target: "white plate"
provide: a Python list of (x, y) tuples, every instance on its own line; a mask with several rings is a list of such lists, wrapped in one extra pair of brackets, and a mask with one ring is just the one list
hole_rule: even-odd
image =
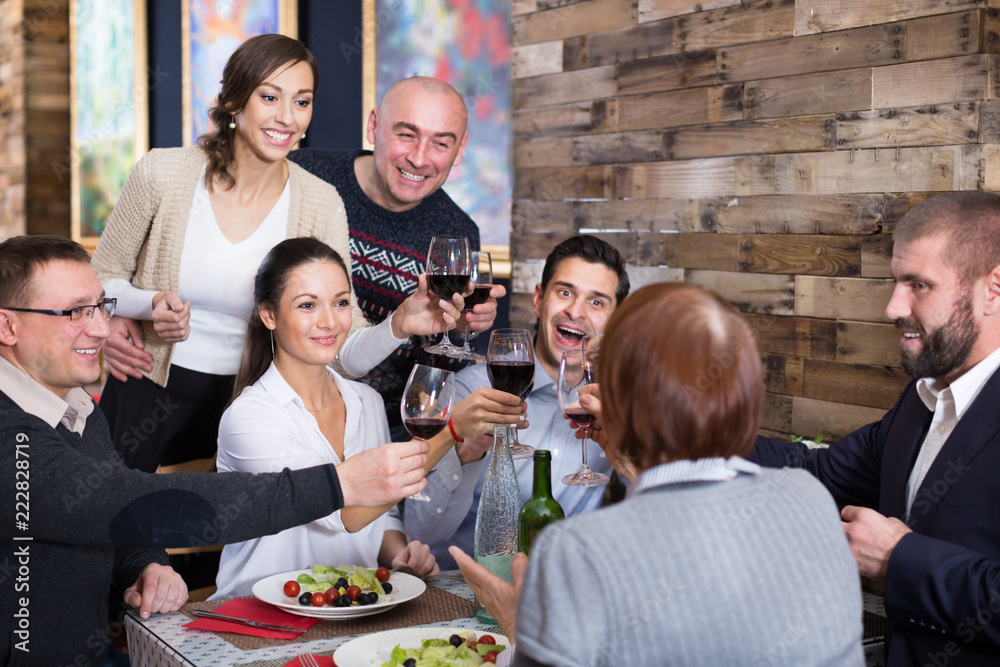
[[(348, 642), (339, 647), (333, 655), (334, 661), (338, 667), (370, 667), (391, 661), (391, 651), (398, 645), (404, 648), (418, 648), (424, 639), (448, 639), (451, 635), (467, 631), (459, 628), (403, 628), (364, 635)], [(501, 656), (509, 650), (510, 642), (504, 635), (476, 631), (477, 636), (488, 634), (495, 638), (497, 644), (509, 647), (500, 653)]]
[(371, 605), (337, 608), (329, 606), (317, 607), (300, 605), (297, 599), (283, 595), (284, 582), (297, 579), (300, 574), (312, 574), (311, 570), (297, 570), (290, 572), (276, 574), (259, 581), (252, 586), (252, 594), (258, 599), (297, 615), (330, 620), (356, 618), (381, 613), (390, 609), (403, 602), (416, 598), (426, 590), (426, 584), (419, 578), (404, 573), (392, 572), (389, 582), (393, 587), (392, 593), (381, 597), (378, 603)]

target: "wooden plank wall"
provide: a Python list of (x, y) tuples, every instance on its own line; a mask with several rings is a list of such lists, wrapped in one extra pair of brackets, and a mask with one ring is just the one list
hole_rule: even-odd
[(626, 253), (635, 283), (683, 279), (718, 291), (745, 313), (757, 335), (767, 371), (764, 429), (768, 433), (839, 436), (884, 414), (908, 379), (899, 366), (898, 334), (883, 312), (892, 289), (889, 271), (892, 226), (907, 209), (938, 192), (999, 188), (1000, 102), (998, 98), (999, 0), (513, 0), (515, 167), (512, 321), (531, 324), (530, 291), (546, 253), (559, 241), (579, 231), (595, 232)]
[(24, 127), (24, 79), (23, 74), (24, 50), (21, 35), (21, 21), (22, 13), (21, 0), (0, 0), (0, 240), (24, 232), (25, 172)]
[(69, 23), (68, 0), (0, 0), (0, 240), (13, 235), (27, 233), (67, 236), (71, 235), (70, 208), (71, 193), (69, 141), (70, 132), (69, 53)]

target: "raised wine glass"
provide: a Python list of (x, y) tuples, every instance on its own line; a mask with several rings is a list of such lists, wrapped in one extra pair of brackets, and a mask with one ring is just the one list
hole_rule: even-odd
[[(485, 251), (471, 251), (470, 256), (470, 277), (469, 281), (474, 287), (472, 293), (464, 298), (464, 311), (467, 315), (472, 312), (473, 307), (478, 304), (485, 303), (489, 298), (493, 283), (493, 273), (490, 253)], [(470, 327), (467, 320), (464, 332), (464, 347), (455, 349), (447, 356), (459, 359), (478, 361), (485, 359), (484, 356), (472, 351), (469, 343)]]
[[(413, 367), (402, 396), (400, 411), (404, 426), (412, 437), (417, 440), (426, 441), (441, 432), (446, 426), (451, 415), (455, 394), (454, 372), (418, 364)], [(419, 491), (408, 498), (419, 501), (430, 501), (429, 497)]]
[[(585, 354), (590, 356), (595, 372), (591, 373), (592, 381), (596, 383), (596, 371), (600, 347), (602, 343), (604, 334), (602, 331), (601, 332), (585, 336), (582, 342), (582, 348)], [(602, 448), (599, 455), (602, 458), (608, 458)]]
[(589, 437), (589, 424), (593, 422), (594, 416), (585, 410), (579, 403), (579, 388), (597, 381), (596, 352), (581, 350), (565, 351), (561, 358), (557, 383), (557, 392), (559, 404), (565, 416), (581, 425), (584, 429), (585, 436), (582, 440), (582, 466), (578, 472), (563, 477), (562, 482), (568, 485), (585, 487), (602, 485), (608, 483), (609, 477), (601, 473), (596, 473), (589, 468), (587, 461), (587, 453)]
[[(493, 388), (518, 396), (523, 402), (533, 387), (534, 359), (532, 337), (530, 331), (523, 329), (496, 329), (491, 334), (487, 355), (487, 373)], [(531, 457), (535, 451), (533, 447), (517, 443), (510, 436), (510, 449), (512, 457), (516, 459)], [(515, 426), (509, 426), (508, 436), (517, 431)], [(495, 429), (504, 427), (496, 425)]]
[[(469, 293), (470, 255), (468, 240), (466, 237), (454, 237), (434, 236), (431, 241), (427, 256), (426, 272), (429, 291), (440, 299), (450, 301), (455, 293), (464, 295)], [(449, 331), (445, 331), (439, 344), (426, 348), (428, 353), (448, 355), (461, 349), (450, 343)]]

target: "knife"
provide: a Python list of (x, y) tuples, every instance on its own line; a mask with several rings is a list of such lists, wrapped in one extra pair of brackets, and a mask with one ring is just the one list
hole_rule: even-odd
[(299, 628), (259, 622), (241, 618), (228, 616), (212, 612), (196, 610), (191, 612), (196, 616), (213, 619), (228, 621), (254, 627), (281, 631), (303, 633), (304, 629)]

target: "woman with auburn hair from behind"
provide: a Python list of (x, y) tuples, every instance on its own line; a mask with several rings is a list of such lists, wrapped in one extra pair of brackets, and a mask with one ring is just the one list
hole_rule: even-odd
[[(834, 500), (806, 471), (762, 469), (740, 457), (751, 450), (759, 425), (763, 386), (761, 359), (747, 322), (719, 296), (693, 285), (677, 283), (647, 286), (630, 296), (610, 319), (599, 356), (600, 410), (609, 458), (632, 482), (625, 502), (554, 524), (539, 535), (524, 577), (523, 556), (515, 566), (516, 589), (494, 577), (462, 553), (454, 554), (474, 590), (510, 633), (516, 629), (515, 665), (735, 665), (840, 666), (863, 665), (860, 582)], [(603, 597), (580, 581), (605, 582)], [(521, 590), (515, 616), (510, 607), (516, 590)]]

